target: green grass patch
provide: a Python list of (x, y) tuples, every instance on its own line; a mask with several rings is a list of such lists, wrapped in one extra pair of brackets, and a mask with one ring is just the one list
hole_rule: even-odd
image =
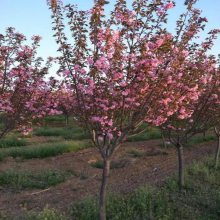
[[(172, 177), (165, 183), (163, 187), (159, 188), (144, 187), (139, 189), (127, 196), (117, 195), (110, 195), (107, 200), (107, 219), (115, 220), (154, 219), (161, 219), (166, 220), (175, 219), (214, 220), (220, 219), (220, 169), (214, 170), (212, 166), (213, 161), (209, 160), (204, 162), (197, 163), (186, 170), (186, 187), (183, 192), (179, 192), (176, 180)], [(71, 215), (72, 219), (89, 220), (94, 220), (98, 219), (98, 201), (90, 198), (71, 206)]]
[[(213, 169), (213, 159), (207, 159), (201, 162), (195, 163), (186, 170), (186, 186), (182, 192), (178, 191), (178, 186), (175, 178), (170, 177), (162, 187), (142, 187), (127, 195), (113, 194), (109, 195), (107, 199), (107, 220), (145, 220), (149, 219), (162, 220), (187, 219), (200, 220), (220, 220), (220, 169)], [(42, 220), (40, 219), (59, 220), (73, 219), (78, 220), (98, 220), (98, 201), (93, 198), (87, 198), (87, 199), (72, 205), (69, 212), (64, 215), (53, 209), (46, 208), (41, 212), (37, 213), (31, 212), (21, 218), (25, 220)]]
[(52, 116), (48, 116), (43, 119), (45, 122), (65, 122), (66, 119), (64, 115), (50, 115)]
[(33, 120), (33, 123), (36, 124), (40, 123), (53, 125), (54, 124), (64, 125), (66, 122), (66, 117), (63, 115), (50, 115), (52, 116), (47, 116), (42, 119), (37, 119)]
[(34, 133), (37, 136), (49, 136), (47, 137), (54, 136), (59, 136), (64, 138), (65, 139), (70, 139), (77, 140), (88, 139), (88, 136), (81, 128), (77, 127), (40, 127), (35, 130)]
[(103, 169), (104, 164), (103, 161), (99, 160), (98, 161), (91, 163), (91, 166), (94, 168)]
[(25, 214), (20, 217), (14, 219), (17, 220), (22, 220), (20, 219), (25, 220), (65, 220), (70, 219), (65, 216), (65, 215), (60, 213), (56, 210), (51, 208), (46, 207), (45, 209), (44, 207), (44, 210), (38, 213), (33, 211)]
[[(111, 169), (117, 169), (125, 167), (129, 162), (129, 161), (125, 159), (120, 159), (122, 160), (115, 160), (111, 161), (110, 168)], [(91, 163), (91, 166), (94, 168), (103, 169), (104, 165), (103, 161), (101, 160), (99, 160), (93, 163)]]
[(143, 151), (136, 149), (132, 149), (128, 151), (128, 154), (133, 157), (142, 157), (146, 155), (147, 154)]
[(13, 136), (9, 136), (7, 137), (6, 137), (2, 139), (0, 139), (0, 148), (18, 147), (22, 146), (26, 146), (28, 144), (26, 140), (22, 138), (20, 138)]
[(200, 135), (194, 137), (185, 145), (188, 147), (193, 147), (194, 145), (202, 143), (211, 141), (216, 140), (216, 136), (214, 135), (206, 135), (205, 137)]
[(168, 155), (168, 153), (164, 151), (158, 150), (146, 152), (141, 150), (136, 149), (132, 149), (127, 152), (131, 157), (136, 157), (134, 158), (139, 157), (153, 156), (164, 155)]
[(154, 139), (160, 139), (161, 137), (161, 133), (159, 129), (157, 128), (149, 127), (145, 132), (138, 134), (133, 136), (133, 135), (127, 138), (127, 141), (130, 142), (144, 141)]
[(2, 160), (7, 157), (12, 156), (10, 157), (16, 158), (18, 157), (24, 159), (40, 158), (44, 158), (54, 156), (68, 152), (75, 152), (88, 147), (91, 145), (88, 141), (62, 141), (64, 142), (52, 143), (44, 144), (40, 144), (36, 146), (31, 146), (15, 148), (1, 149), (0, 152), (0, 160)]
[[(199, 135), (192, 137), (185, 145), (185, 147), (189, 147), (189, 148), (201, 143), (203, 143), (216, 140), (216, 139), (215, 135), (206, 135), (205, 137), (201, 135)], [(167, 140), (166, 146), (167, 148), (174, 147), (174, 145), (168, 141)], [(160, 143), (159, 146), (163, 148), (164, 148), (163, 143)]]
[(65, 181), (69, 176), (73, 175), (74, 174), (69, 171), (53, 170), (47, 170), (39, 172), (21, 171), (11, 170), (7, 170), (9, 171), (0, 172), (0, 185), (5, 187), (14, 189), (19, 190), (28, 188), (31, 189), (35, 188), (38, 189), (43, 189), (56, 185)]

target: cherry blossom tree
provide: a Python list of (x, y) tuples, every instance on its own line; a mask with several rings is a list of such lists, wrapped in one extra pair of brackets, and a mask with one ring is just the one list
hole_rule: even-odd
[(43, 117), (48, 114), (52, 114), (57, 112), (55, 103), (50, 99), (52, 87), (44, 80), (44, 77), (48, 72), (50, 65), (51, 59), (48, 60), (45, 66), (42, 66), (42, 58), (37, 57), (37, 49), (39, 45), (40, 37), (38, 36), (32, 36), (32, 46), (24, 44), (26, 39), (25, 36), (17, 32), (12, 28), (7, 28), (5, 35), (0, 34), (0, 139), (9, 132), (16, 128), (23, 130), (27, 132), (26, 126), (29, 126), (32, 119)]
[(215, 126), (215, 133), (217, 137), (218, 141), (216, 149), (215, 158), (215, 168), (217, 169), (219, 165), (220, 150), (220, 129), (219, 125), (217, 126)]
[[(178, 173), (179, 177), (178, 181), (180, 190), (184, 187), (184, 158), (183, 151), (184, 147), (189, 140), (195, 135), (203, 132), (209, 129), (214, 126), (214, 120), (216, 120), (216, 114), (213, 118), (214, 115), (210, 117), (211, 112), (217, 111), (215, 104), (217, 100), (215, 92), (218, 87), (219, 76), (217, 68), (213, 67), (216, 65), (215, 59), (207, 57), (202, 63), (201, 56), (199, 62), (197, 65), (200, 76), (201, 77), (197, 78), (198, 76), (194, 79), (197, 84), (199, 92), (198, 94), (199, 98), (193, 101), (189, 102), (183, 104), (179, 110), (178, 114), (174, 114), (168, 118), (168, 119), (161, 127), (166, 137), (168, 137), (169, 141), (176, 147), (178, 155)], [(188, 110), (187, 117), (183, 117), (184, 113), (185, 115)]]
[(202, 119), (200, 123), (201, 124), (203, 125), (204, 130), (209, 130), (207, 129), (213, 128), (217, 138), (217, 143), (214, 160), (215, 168), (218, 168), (219, 163), (220, 147), (220, 70), (219, 66), (218, 66), (214, 75), (210, 86), (212, 89), (210, 92), (210, 96), (207, 101), (206, 101)]
[(213, 92), (211, 97), (209, 100), (209, 107), (205, 113), (206, 119), (203, 121), (205, 121), (205, 125), (209, 128), (214, 126), (214, 131), (216, 135), (217, 139), (217, 144), (215, 154), (215, 168), (217, 169), (219, 165), (220, 149), (220, 68), (218, 65), (218, 68), (217, 72), (213, 81)]
[(66, 126), (70, 125), (69, 124), (69, 117), (73, 115), (75, 115), (73, 105), (74, 107), (75, 97), (72, 92), (72, 90), (69, 90), (67, 86), (60, 86), (55, 90), (57, 91), (53, 94), (57, 104), (57, 109), (65, 116)]
[(205, 104), (205, 108), (202, 119), (200, 123), (201, 124), (203, 124), (204, 130), (205, 131), (209, 129), (214, 127), (214, 132), (217, 138), (217, 142), (215, 154), (214, 159), (214, 165), (216, 169), (217, 169), (219, 165), (220, 145), (220, 71), (219, 66), (218, 68), (215, 75), (213, 75), (213, 79), (211, 83), (212, 85), (212, 90), (209, 98)]
[[(191, 106), (187, 104), (199, 100), (200, 88), (197, 83), (201, 76), (199, 65), (205, 67), (205, 61), (199, 58), (205, 54), (205, 50), (197, 51), (200, 45), (193, 43), (193, 39), (202, 31), (207, 20), (200, 16), (200, 11), (192, 7), (196, 0), (190, 1), (186, 4), (187, 11), (181, 15), (177, 23), (177, 33), (173, 35), (167, 31), (165, 27), (167, 20), (167, 11), (174, 7), (174, 2), (165, 0), (151, 0), (133, 1), (130, 10), (125, 0), (117, 0), (113, 11), (107, 17), (104, 10), (108, 2), (104, 0), (97, 0), (92, 9), (88, 11), (78, 10), (77, 6), (69, 5), (62, 7), (58, 4), (52, 15), (56, 41), (59, 45), (58, 51), (62, 54), (59, 58), (60, 67), (65, 83), (70, 84), (70, 89), (76, 100), (73, 106), (77, 122), (88, 131), (104, 162), (99, 201), (99, 219), (106, 219), (105, 201), (106, 195), (106, 189), (109, 177), (111, 160), (114, 154), (128, 135), (136, 132), (144, 122), (158, 126), (164, 124), (171, 116), (176, 114), (182, 119), (188, 118), (192, 115)], [(68, 25), (72, 35), (71, 44), (65, 31)], [(64, 16), (68, 19), (68, 23), (66, 26)]]

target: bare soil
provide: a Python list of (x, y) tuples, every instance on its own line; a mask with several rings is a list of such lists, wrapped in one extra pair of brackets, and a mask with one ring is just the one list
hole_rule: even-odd
[[(7, 188), (0, 187), (0, 213), (8, 214), (11, 216), (17, 216), (25, 210), (41, 210), (47, 205), (50, 207), (55, 208), (63, 212), (68, 210), (71, 204), (89, 196), (97, 196), (100, 183), (102, 170), (91, 166), (91, 163), (101, 159), (95, 148), (89, 148), (75, 153), (66, 153), (62, 155), (50, 158), (26, 160), (19, 162), (12, 158), (9, 158), (0, 163), (0, 172), (6, 170), (13, 169), (25, 171), (26, 170), (36, 172), (41, 170), (56, 169), (72, 171), (75, 174), (65, 182), (45, 190), (23, 190), (16, 192)], [(128, 193), (143, 185), (149, 185), (160, 184), (169, 176), (176, 173), (177, 169), (177, 158), (175, 148), (163, 149), (159, 147), (161, 140), (152, 140), (143, 142), (127, 143), (121, 146), (113, 160), (123, 164), (122, 168), (112, 169), (111, 172), (110, 181), (108, 190), (117, 193)], [(185, 164), (188, 165), (194, 161), (203, 158), (208, 155), (213, 154), (215, 149), (215, 142), (207, 142), (185, 150)], [(139, 157), (135, 157), (128, 153), (133, 149), (143, 151), (143, 155)]]

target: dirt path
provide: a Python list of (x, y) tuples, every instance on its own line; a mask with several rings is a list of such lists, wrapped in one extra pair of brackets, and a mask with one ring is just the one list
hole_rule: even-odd
[[(35, 172), (42, 170), (51, 169), (71, 170), (75, 175), (63, 183), (41, 192), (38, 190), (23, 190), (16, 193), (8, 189), (0, 188), (0, 212), (9, 213), (13, 216), (20, 214), (24, 210), (40, 210), (48, 204), (50, 206), (62, 211), (67, 211), (71, 203), (76, 202), (85, 197), (96, 195), (100, 184), (101, 170), (96, 168), (91, 167), (90, 162), (95, 161), (100, 159), (98, 154), (95, 148), (89, 148), (76, 153), (68, 153), (55, 157), (43, 159), (34, 159), (21, 162), (17, 162), (13, 159), (9, 158), (5, 161), (0, 163), (0, 171), (11, 169), (22, 170), (27, 170)], [(152, 140), (150, 141), (131, 143), (125, 143), (119, 151), (115, 160), (120, 161), (126, 165), (122, 168), (112, 169), (109, 186), (109, 191), (113, 192), (124, 193), (130, 192), (138, 187), (148, 184), (157, 184), (162, 182), (170, 175), (175, 173), (177, 169), (177, 161), (176, 152), (174, 148), (164, 150), (159, 147), (160, 140)], [(194, 161), (213, 153), (215, 149), (215, 142), (208, 142), (189, 149), (185, 149), (185, 163), (190, 164)], [(139, 157), (132, 157), (128, 152), (132, 149), (136, 149), (144, 151), (145, 156)]]

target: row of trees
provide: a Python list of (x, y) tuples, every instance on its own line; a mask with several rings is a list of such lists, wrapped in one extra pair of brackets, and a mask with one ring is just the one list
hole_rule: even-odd
[[(214, 127), (219, 141), (220, 137), (220, 72), (218, 60), (207, 53), (211, 48), (219, 30), (211, 30), (204, 42), (196, 43), (195, 39), (203, 32), (207, 19), (202, 17), (199, 10), (193, 7), (197, 0), (186, 1), (186, 10), (178, 19), (175, 34), (169, 33), (166, 28), (168, 10), (174, 7), (175, 3), (167, 0), (137, 0), (132, 2), (132, 7), (128, 8), (125, 0), (117, 0), (114, 9), (109, 16), (105, 15), (104, 9), (108, 2), (104, 0), (98, 0), (90, 11), (82, 11), (73, 5), (62, 6), (56, 3), (51, 4), (54, 35), (59, 46), (58, 51), (60, 55), (55, 59), (59, 64), (59, 80), (52, 79), (44, 80), (52, 61), (51, 57), (44, 65), (41, 58), (35, 57), (40, 38), (36, 35), (31, 46), (24, 45), (25, 37), (11, 28), (7, 30), (5, 35), (0, 35), (0, 137), (2, 137), (15, 128), (25, 128), (33, 119), (43, 117), (49, 114), (56, 114), (63, 112), (67, 117), (73, 116), (77, 123), (87, 131), (103, 159), (104, 164), (100, 191), (99, 210), (99, 220), (106, 220), (105, 200), (111, 161), (117, 150), (130, 134), (139, 132), (143, 123), (160, 127), (165, 135), (177, 149), (179, 161), (179, 183), (180, 189), (184, 186), (183, 157), (183, 149), (186, 141), (198, 133), (203, 132)], [(71, 34), (71, 44), (65, 32), (68, 26)], [(216, 153), (216, 167), (218, 162), (220, 140)]]

